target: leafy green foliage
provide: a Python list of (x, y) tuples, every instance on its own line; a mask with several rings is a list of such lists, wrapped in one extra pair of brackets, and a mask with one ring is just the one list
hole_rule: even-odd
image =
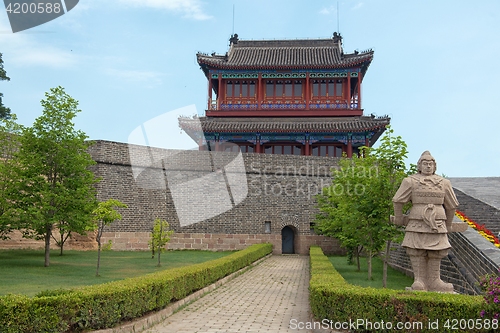
[[(450, 323), (450, 319), (477, 320), (483, 303), (481, 296), (475, 296), (429, 292), (414, 292), (383, 289), (365, 288), (351, 285), (338, 273), (329, 260), (323, 253), (320, 247), (311, 246), (310, 251), (311, 278), (309, 288), (309, 298), (311, 311), (314, 317), (321, 320), (326, 319), (336, 322), (356, 322), (359, 318), (373, 323), (388, 322), (393, 323), (395, 328), (397, 322), (404, 323), (423, 323), (422, 329), (406, 330), (404, 332), (455, 332), (452, 326), (446, 327), (446, 322)], [(439, 320), (439, 329), (429, 327), (428, 322)], [(365, 331), (361, 327), (358, 331)]]
[(158, 272), (139, 277), (76, 289), (69, 292), (56, 291), (45, 296), (29, 298), (25, 296), (11, 295), (0, 297), (0, 333), (15, 333), (60, 332), (109, 328), (122, 321), (130, 320), (142, 316), (147, 313), (164, 308), (172, 302), (183, 298), (195, 291), (205, 287), (228, 275), (241, 269), (272, 252), (272, 244), (255, 244), (243, 250), (221, 258), (207, 262), (190, 266)]
[(101, 249), (101, 240), (102, 234), (106, 225), (108, 225), (122, 217), (120, 213), (116, 211), (116, 208), (127, 208), (127, 205), (115, 199), (109, 199), (104, 202), (99, 202), (97, 206), (92, 213), (92, 216), (95, 223), (94, 228), (97, 228), (97, 233), (96, 240), (98, 244), (98, 256), (96, 272), (96, 276), (99, 276), (100, 259)]
[(368, 278), (371, 279), (371, 257), (379, 253), (385, 246), (390, 247), (390, 241), (400, 240), (403, 232), (390, 222), (390, 216), (393, 212), (392, 198), (396, 192), (402, 180), (408, 173), (404, 161), (408, 153), (406, 144), (400, 136), (394, 137), (392, 128), (388, 127), (381, 140), (379, 148), (362, 147), (359, 155), (351, 158), (342, 158), (339, 162), (339, 168), (333, 171), (332, 185), (323, 189), (322, 193), (317, 196), (318, 207), (321, 211), (316, 217), (315, 226), (320, 233), (338, 238), (343, 246), (358, 253), (361, 247), (368, 253)]
[(157, 218), (154, 222), (153, 230), (151, 236), (151, 238), (148, 243), (149, 247), (153, 250), (153, 258), (155, 251), (158, 255), (158, 262), (157, 266), (160, 267), (161, 265), (161, 261), (160, 257), (162, 252), (165, 250), (165, 246), (168, 242), (170, 240), (170, 236), (175, 232), (169, 229), (169, 225), (167, 221)]
[(17, 118), (14, 113), (10, 118), (0, 118), (0, 239), (4, 239), (8, 238), (8, 233), (17, 228), (16, 219), (16, 215), (13, 209), (11, 195), (15, 190), (18, 180), (15, 173), (16, 161), (14, 156), (19, 147), (19, 137), (23, 129), (22, 126), (16, 123)]
[(49, 266), (50, 258), (50, 240), (53, 236), (53, 231), (56, 227), (62, 236), (57, 240), (62, 252), (63, 245), (73, 231), (84, 234), (92, 223), (92, 218), (91, 214), (96, 205), (96, 191), (94, 185), (98, 180), (88, 168), (95, 163), (87, 150), (90, 143), (86, 142), (87, 136), (81, 131), (75, 130), (72, 120), (79, 111), (78, 102), (66, 93), (62, 87), (58, 87), (45, 94), (46, 98), (42, 100), (43, 114), (36, 119), (32, 127), (24, 128), (20, 137), (19, 151), (15, 154), (16, 160), (16, 177), (19, 181), (12, 197), (20, 223), (20, 227), (24, 229), (26, 237), (41, 238), (45, 239), (45, 266)]
[[(2, 101), (3, 95), (4, 94), (0, 93), (0, 119), (7, 119), (11, 118), (11, 111), (9, 107), (4, 106)], [(7, 75), (3, 64), (2, 53), (0, 53), (0, 81), (10, 81), (10, 79)]]

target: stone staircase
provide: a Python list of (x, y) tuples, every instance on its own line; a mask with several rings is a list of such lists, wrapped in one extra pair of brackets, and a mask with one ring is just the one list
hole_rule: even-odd
[(471, 219), (480, 224), (483, 224), (497, 236), (500, 231), (500, 177), (479, 177), (477, 178), (450, 178), (460, 205), (458, 209), (463, 212)]

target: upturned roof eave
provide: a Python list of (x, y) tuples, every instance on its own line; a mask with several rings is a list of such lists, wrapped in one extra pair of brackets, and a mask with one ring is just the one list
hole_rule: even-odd
[(319, 65), (305, 65), (301, 66), (293, 65), (276, 65), (268, 66), (246, 65), (241, 65), (235, 66), (229, 65), (209, 65), (207, 69), (203, 68), (202, 63), (200, 65), (205, 73), (208, 73), (208, 70), (212, 69), (225, 70), (318, 70), (323, 69), (327, 70), (355, 68), (364, 67), (368, 67), (368, 65), (363, 67), (363, 63), (356, 64), (351, 64), (331, 66)]
[[(301, 132), (316, 133), (361, 133), (373, 131), (379, 132), (385, 130), (385, 127), (391, 122), (389, 117), (375, 119), (359, 120), (361, 118), (353, 117), (352, 121), (344, 121), (338, 123), (344, 125), (344, 128), (314, 128), (314, 122), (306, 123), (308, 122), (298, 123), (290, 122), (290, 126), (286, 128), (272, 127), (258, 129), (263, 125), (267, 125), (263, 121), (259, 127), (259, 122), (257, 122), (247, 126), (240, 126), (236, 128), (230, 126), (222, 127), (214, 129), (206, 120), (200, 119), (202, 127), (204, 132), (229, 133), (257, 133), (255, 132), (266, 133), (276, 132), (281, 133), (297, 133)], [(184, 119), (179, 122), (180, 127), (187, 132), (197, 129), (191, 128), (190, 123), (195, 120)], [(372, 122), (372, 124), (362, 124), (360, 127), (359, 121)], [(208, 121), (217, 121), (211, 119)], [(358, 128), (355, 127), (357, 124)]]

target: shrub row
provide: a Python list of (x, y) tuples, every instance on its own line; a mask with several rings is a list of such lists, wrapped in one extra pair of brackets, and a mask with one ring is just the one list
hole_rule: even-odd
[(199, 264), (164, 271), (133, 278), (80, 288), (71, 290), (50, 292), (31, 298), (23, 295), (8, 295), (0, 298), (0, 332), (4, 333), (37, 332), (60, 332), (77, 331), (87, 329), (99, 329), (112, 327), (122, 321), (128, 320), (139, 317), (149, 312), (164, 308), (170, 303), (183, 298), (197, 290), (201, 289), (269, 254), (272, 250), (272, 244), (255, 244), (243, 250), (234, 253), (222, 258)]
[[(344, 279), (335, 269), (319, 247), (310, 247), (311, 278), (310, 283), (310, 306), (314, 317), (321, 321), (316, 323), (339, 327), (343, 325), (352, 331), (382, 331), (390, 326), (396, 331), (398, 323), (405, 326), (404, 332), (450, 332), (465, 331), (469, 332), (489, 330), (495, 331), (491, 321), (486, 320), (480, 317), (480, 313), (483, 302), (482, 296), (475, 296), (429, 292), (400, 291), (385, 289), (365, 288), (348, 284)], [(380, 325), (385, 322), (385, 326)]]

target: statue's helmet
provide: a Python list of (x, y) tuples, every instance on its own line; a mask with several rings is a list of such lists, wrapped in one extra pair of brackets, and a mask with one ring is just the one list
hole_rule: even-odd
[(437, 167), (437, 166), (436, 162), (434, 158), (430, 153), (429, 151), (424, 151), (420, 157), (417, 163), (417, 167), (418, 173), (421, 173), (422, 170), (421, 165), (424, 160), (427, 161), (431, 161), (434, 163), (434, 167), (433, 174), (435, 174)]

